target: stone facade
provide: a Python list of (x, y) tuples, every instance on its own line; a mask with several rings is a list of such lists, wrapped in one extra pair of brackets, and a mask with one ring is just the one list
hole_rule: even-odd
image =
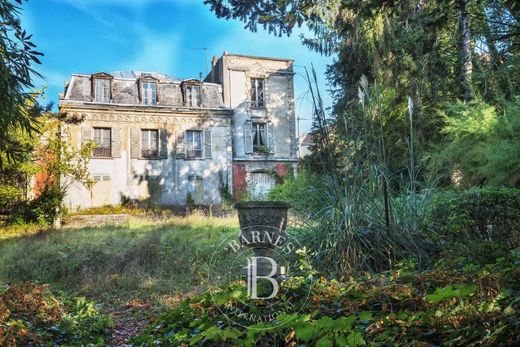
[(255, 195), (263, 195), (274, 184), (276, 175), (289, 175), (288, 168), (295, 170), (296, 150), (292, 61), (287, 60), (225, 54), (219, 59), (214, 58), (213, 68), (204, 81), (194, 79), (186, 80), (174, 79), (158, 73), (125, 72), (86, 74), (73, 74), (60, 98), (59, 109), (68, 116), (83, 121), (74, 125), (67, 125), (66, 133), (70, 143), (75, 146), (94, 140), (95, 148), (88, 168), (96, 183), (90, 189), (76, 182), (63, 181), (69, 186), (65, 202), (68, 207), (73, 209), (122, 203), (123, 199), (163, 205), (184, 205), (190, 203), (202, 205), (217, 205), (222, 203), (221, 191), (226, 188), (237, 197), (246, 190)]
[[(281, 175), (287, 175), (291, 172), (296, 174), (296, 168), (298, 145), (295, 130), (295, 123), (293, 69), (293, 60), (266, 58), (230, 54), (224, 54), (219, 60), (213, 59), (213, 71), (205, 80), (218, 83), (223, 86), (223, 97), (224, 105), (234, 111), (233, 118), (233, 171), (234, 195), (237, 199), (246, 191), (254, 195), (264, 195), (266, 191), (276, 184), (276, 176)], [(251, 127), (264, 124), (267, 139), (266, 148), (258, 151), (251, 143), (255, 141), (248, 136), (251, 132)], [(254, 80), (263, 80), (263, 104), (259, 105), (254, 103)], [(280, 170), (281, 166), (290, 170), (284, 169)]]

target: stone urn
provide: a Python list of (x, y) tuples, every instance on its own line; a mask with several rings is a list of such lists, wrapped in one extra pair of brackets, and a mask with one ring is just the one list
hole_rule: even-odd
[[(238, 212), (240, 228), (239, 240), (243, 246), (253, 249), (255, 257), (260, 257), (257, 264), (257, 274), (262, 276), (270, 274), (272, 270), (272, 263), (267, 258), (273, 259), (273, 255), (274, 249), (283, 245), (287, 241), (286, 230), (288, 215), (288, 211), (290, 207), (289, 203), (278, 201), (249, 201), (237, 203), (235, 206)], [(284, 276), (285, 272), (283, 267), (278, 267), (277, 276)]]

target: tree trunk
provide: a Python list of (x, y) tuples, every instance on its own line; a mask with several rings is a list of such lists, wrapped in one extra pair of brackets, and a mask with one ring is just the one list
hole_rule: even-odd
[(461, 41), (460, 42), (460, 51), (459, 55), (461, 71), (460, 79), (461, 79), (463, 97), (465, 101), (471, 100), (473, 96), (471, 82), (471, 77), (473, 68), (472, 64), (471, 43), (471, 38), (467, 8), (467, 0), (457, 0), (457, 8), (459, 19), (459, 29)]

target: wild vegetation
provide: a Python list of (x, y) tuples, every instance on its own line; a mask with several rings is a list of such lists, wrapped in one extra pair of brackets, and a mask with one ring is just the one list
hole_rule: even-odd
[[(154, 302), (158, 307), (167, 304), (168, 297), (175, 298), (178, 294), (198, 293), (208, 285), (224, 284), (217, 281), (217, 276), (211, 276), (215, 283), (208, 283), (208, 259), (212, 256), (221, 240), (230, 234), (237, 232), (238, 224), (236, 218), (211, 218), (195, 214), (188, 217), (175, 217), (161, 221), (139, 217), (131, 218), (129, 226), (118, 226), (110, 225), (89, 228), (34, 231), (30, 234), (21, 235), (14, 232), (8, 237), (0, 241), (0, 282), (7, 283), (35, 282), (42, 283), (52, 283), (52, 288), (107, 301), (127, 301), (129, 297)], [(225, 263), (226, 254), (221, 251), (216, 254), (215, 261)], [(223, 272), (228, 270), (222, 265)]]
[[(314, 345), (318, 346), (401, 345), (519, 345), (520, 254), (519, 129), (520, 109), (520, 4), (510, 0), (362, 1), (291, 1), (205, 0), (218, 17), (241, 19), (251, 31), (261, 25), (276, 34), (291, 34), (295, 26), (306, 25), (311, 36), (301, 38), (308, 47), (336, 57), (327, 74), (335, 102), (331, 115), (324, 109), (313, 68), (306, 75), (314, 104), (313, 146), (311, 155), (302, 162), (299, 176), (285, 181), (270, 193), (269, 199), (290, 201), (293, 207), (289, 233), (303, 245), (300, 252), (310, 255), (283, 285), (286, 290), (273, 309), (300, 302), (311, 292), (301, 312), (267, 322), (229, 321), (220, 311), (234, 304), (247, 311), (244, 282), (225, 283), (226, 272), (240, 273), (239, 265), (229, 263), (229, 254), (215, 250), (220, 241), (238, 231), (236, 217), (216, 218), (194, 215), (184, 218), (147, 218), (146, 213), (125, 207), (103, 208), (87, 212), (121, 212), (133, 215), (130, 225), (61, 230), (41, 229), (59, 217), (67, 176), (90, 184), (86, 168), (90, 151), (88, 145), (75, 152), (60, 135), (66, 134), (66, 121), (37, 104), (30, 77), (39, 54), (21, 26), (15, 1), (0, 1), (0, 80), (0, 144), (0, 211), (10, 213), (0, 232), (0, 285), (0, 327), (0, 345), (48, 344), (107, 345), (113, 324), (108, 313), (118, 307), (134, 306), (145, 311), (150, 326), (132, 340), (134, 345)], [(38, 172), (45, 175), (38, 199), (25, 202), (27, 178)], [(210, 280), (208, 261), (216, 251), (217, 268)], [(218, 291), (218, 300), (211, 299), (210, 292)], [(36, 135), (43, 135), (47, 141), (35, 141)]]
[[(177, 308), (163, 315), (142, 334), (134, 339), (134, 343), (145, 346), (160, 345), (250, 346), (276, 345), (291, 346), (408, 346), (413, 345), (482, 346), (515, 345), (520, 342), (518, 319), (520, 279), (519, 253), (511, 253), (489, 262), (471, 256), (465, 257), (446, 251), (432, 270), (417, 272), (414, 261), (399, 263), (394, 270), (351, 278), (347, 281), (330, 280), (307, 272), (284, 283), (288, 293), (273, 308), (274, 312), (281, 311), (290, 303), (296, 305), (303, 300), (307, 300), (299, 313), (280, 315), (275, 321), (253, 322), (235, 317), (230, 321), (223, 313), (229, 307), (240, 307), (247, 314), (254, 310), (245, 304), (244, 283), (235, 283), (223, 288), (216, 299), (207, 294), (186, 301)], [(306, 294), (312, 288), (308, 299)]]
[(0, 346), (56, 345), (81, 345), (104, 346), (110, 336), (110, 328), (112, 324), (110, 317), (100, 312), (92, 302), (84, 298), (71, 298), (63, 294), (57, 296), (53, 294), (44, 285), (25, 284), (19, 285), (13, 284), (0, 287)]

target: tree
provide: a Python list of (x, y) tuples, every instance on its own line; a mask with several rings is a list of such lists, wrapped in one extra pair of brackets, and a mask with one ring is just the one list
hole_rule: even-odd
[[(36, 102), (37, 95), (31, 92), (33, 85), (31, 76), (41, 76), (32, 68), (32, 64), (40, 64), (39, 57), (43, 54), (35, 50), (35, 46), (31, 40), (32, 36), (23, 29), (20, 22), (19, 13), (22, 0), (0, 0), (0, 148), (4, 149), (4, 160), (12, 161), (21, 156), (26, 149), (20, 146), (10, 136), (14, 131), (21, 130), (31, 134), (37, 129), (37, 118), (49, 108), (43, 107)], [(5, 166), (0, 157), (0, 170)]]
[[(427, 153), (447, 135), (441, 132), (445, 125), (445, 118), (439, 110), (462, 101), (470, 101), (475, 95), (500, 108), (501, 100), (513, 101), (520, 92), (520, 65), (519, 58), (520, 38), (519, 7), (516, 1), (488, 0), (418, 0), (402, 1), (380, 0), (363, 1), (351, 0), (301, 0), (287, 1), (205, 0), (218, 17), (240, 19), (246, 23), (246, 28), (254, 30), (260, 25), (276, 35), (291, 34), (295, 26), (307, 25), (313, 35), (302, 38), (303, 43), (320, 53), (335, 55), (335, 61), (327, 70), (328, 81), (332, 88), (334, 103), (332, 118), (334, 132), (333, 151), (340, 154), (337, 164), (343, 168), (356, 162), (366, 166), (375, 161), (387, 168), (389, 176), (397, 178), (410, 170), (410, 148), (416, 149), (413, 153)], [(369, 87), (365, 94), (373, 100), (369, 109), (364, 109), (360, 103), (359, 91), (363, 78)], [(413, 115), (407, 112), (409, 100), (413, 106)]]
[[(9, 137), (12, 142), (18, 143), (19, 148), (23, 150), (16, 161), (5, 161), (4, 169), (0, 178), (0, 212), (9, 213), (12, 221), (52, 223), (59, 215), (62, 202), (69, 185), (73, 182), (79, 182), (89, 187), (93, 182), (89, 173), (88, 166), (93, 146), (92, 142), (83, 144), (77, 149), (70, 144), (69, 124), (75, 124), (83, 121), (63, 114), (45, 113), (39, 117), (39, 122), (33, 131), (40, 133), (40, 138), (37, 142), (26, 131), (19, 129), (9, 132)], [(4, 149), (0, 149), (0, 158), (5, 158), (7, 153)], [(35, 177), (33, 186), (29, 187), (30, 177)], [(29, 200), (28, 195), (32, 195)]]

